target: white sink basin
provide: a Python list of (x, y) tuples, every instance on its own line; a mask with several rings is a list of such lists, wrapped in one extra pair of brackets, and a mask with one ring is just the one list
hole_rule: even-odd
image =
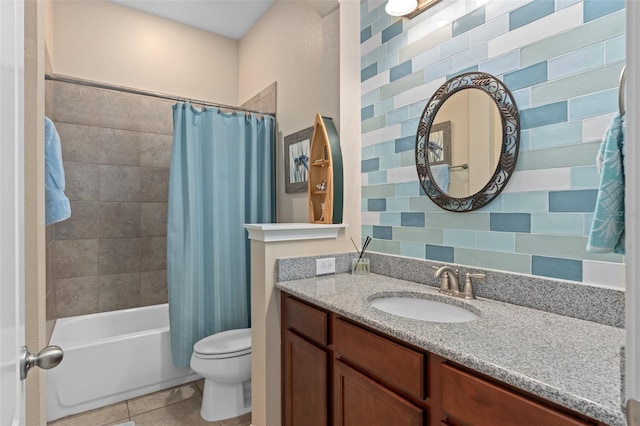
[(476, 314), (464, 308), (450, 304), (428, 299), (409, 297), (388, 297), (384, 296), (371, 299), (369, 303), (375, 308), (394, 315), (414, 319), (426, 321), (446, 323), (456, 323), (473, 321), (479, 317)]

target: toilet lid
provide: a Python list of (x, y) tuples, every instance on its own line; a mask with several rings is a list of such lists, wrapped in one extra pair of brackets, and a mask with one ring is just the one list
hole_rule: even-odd
[(251, 331), (250, 327), (245, 329), (237, 329), (220, 332), (202, 339), (195, 343), (194, 348), (194, 352), (204, 355), (229, 354), (245, 351), (243, 352), (250, 351), (251, 347)]

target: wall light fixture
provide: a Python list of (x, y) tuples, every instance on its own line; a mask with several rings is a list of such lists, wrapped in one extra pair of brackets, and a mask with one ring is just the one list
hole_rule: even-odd
[(440, 1), (441, 0), (388, 0), (385, 9), (386, 13), (392, 16), (404, 16), (411, 19)]

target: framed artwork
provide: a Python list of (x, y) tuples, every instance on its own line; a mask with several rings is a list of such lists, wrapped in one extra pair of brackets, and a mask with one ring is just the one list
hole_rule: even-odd
[(429, 135), (428, 146), (427, 152), (428, 152), (428, 165), (450, 164), (451, 158), (451, 122), (449, 121), (434, 124)]
[(307, 190), (309, 159), (311, 140), (313, 135), (314, 127), (310, 127), (284, 137), (284, 144), (285, 168), (285, 193), (293, 193), (306, 192)]

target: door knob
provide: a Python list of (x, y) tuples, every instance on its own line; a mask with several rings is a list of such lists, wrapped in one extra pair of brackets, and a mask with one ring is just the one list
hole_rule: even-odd
[(20, 368), (21, 380), (25, 380), (29, 371), (32, 367), (37, 366), (43, 369), (49, 369), (57, 366), (62, 361), (63, 355), (63, 351), (60, 347), (52, 345), (44, 348), (37, 354), (30, 353), (25, 345), (22, 348), (20, 359)]

